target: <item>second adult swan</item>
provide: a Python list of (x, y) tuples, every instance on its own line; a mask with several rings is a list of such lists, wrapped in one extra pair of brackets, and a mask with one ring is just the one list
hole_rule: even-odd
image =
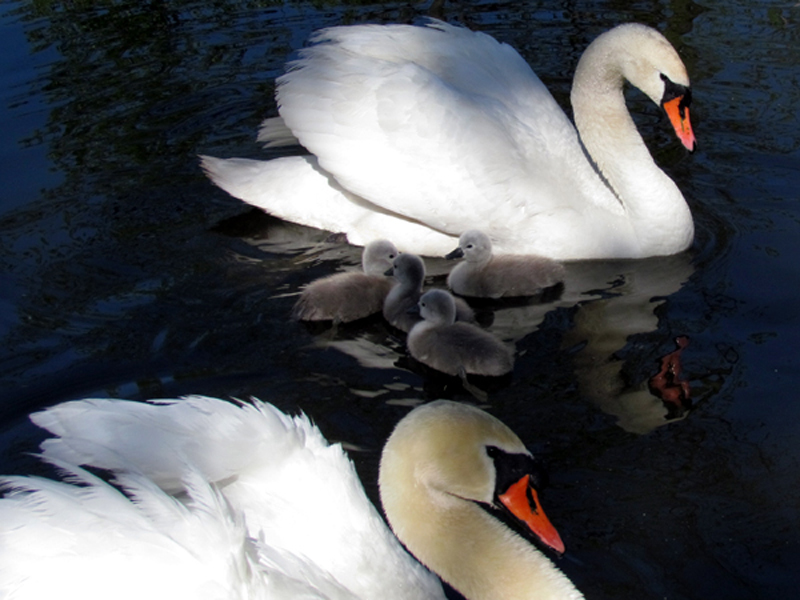
[(433, 20), (423, 27), (402, 25), (337, 27), (319, 31), (276, 84), (280, 117), (265, 121), (258, 139), (273, 146), (300, 142), (311, 154), (265, 161), (203, 157), (203, 167), (214, 182), (230, 194), (285, 220), (346, 234), (350, 242), (361, 246), (376, 238), (391, 238), (401, 251), (438, 256), (450, 251), (463, 231), (479, 227), (491, 237), (496, 253), (537, 254), (556, 259), (633, 258), (677, 253), (691, 245), (694, 233), (692, 215), (678, 187), (654, 162), (625, 105), (623, 86), (625, 79), (665, 109), (681, 142), (691, 151), (696, 144), (689, 118), (690, 80), (678, 53), (660, 32), (640, 24), (623, 24), (599, 36), (585, 51), (576, 69), (571, 95), (577, 131), (541, 81), (515, 50), (484, 34)]

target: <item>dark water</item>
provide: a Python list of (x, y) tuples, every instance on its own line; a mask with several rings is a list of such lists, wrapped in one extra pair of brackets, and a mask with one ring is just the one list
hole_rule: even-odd
[[(307, 281), (357, 263), (360, 250), (326, 241), (326, 234), (283, 224), (253, 212), (210, 185), (198, 170), (195, 154), (265, 157), (253, 141), (259, 120), (275, 114), (273, 79), (310, 32), (322, 26), (358, 22), (407, 22), (432, 14), (488, 32), (518, 48), (565, 107), (574, 66), (582, 50), (596, 34), (622, 21), (641, 21), (660, 28), (679, 49), (692, 76), (698, 153), (685, 155), (656, 108), (634, 93), (629, 104), (657, 160), (677, 182), (692, 206), (698, 230), (694, 248), (680, 256), (651, 260), (572, 264), (561, 296), (530, 305), (500, 307), (491, 329), (517, 345), (517, 364), (510, 383), (491, 392), (485, 405), (547, 459), (552, 482), (543, 499), (569, 550), (559, 565), (590, 599), (796, 598), (800, 583), (800, 403), (798, 392), (800, 190), (800, 7), (770, 2), (492, 2), (439, 4), (230, 1), (145, 2), (11, 2), (0, 6), (0, 119), (4, 134), (0, 140), (0, 466), (3, 472), (29, 472), (40, 434), (26, 422), (30, 411), (65, 400), (95, 395), (141, 399), (196, 393), (230, 397), (258, 396), (283, 408), (309, 412), (328, 437), (348, 445), (373, 499), (378, 451), (394, 424), (414, 404), (440, 396), (472, 401), (456, 384), (431, 379), (408, 367), (401, 340), (378, 320), (334, 331), (312, 331), (287, 319), (296, 293)], [(690, 339), (679, 360), (692, 397), (681, 405), (658, 398), (647, 386), (681, 335)], [(428, 270), (444, 274), (445, 261), (432, 261)]]

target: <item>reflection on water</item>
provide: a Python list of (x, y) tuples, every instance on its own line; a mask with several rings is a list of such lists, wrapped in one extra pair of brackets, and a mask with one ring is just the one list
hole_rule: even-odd
[(675, 341), (677, 349), (663, 356), (660, 361), (660, 371), (648, 380), (648, 386), (652, 393), (661, 399), (667, 409), (667, 419), (681, 418), (691, 407), (691, 384), (681, 377), (682, 366), (681, 361), (681, 355), (690, 342), (687, 336), (678, 336)]
[[(571, 355), (579, 390), (583, 397), (614, 417), (623, 429), (642, 434), (684, 415), (652, 390), (648, 381), (662, 370), (658, 357), (654, 357), (651, 372), (645, 373), (641, 381), (628, 382), (622, 372), (626, 362), (617, 355), (635, 335), (656, 331), (660, 323), (655, 310), (671, 295), (677, 292), (693, 273), (692, 258), (687, 252), (676, 256), (636, 261), (592, 261), (568, 264), (565, 284), (556, 293), (526, 301), (473, 301), (481, 323), (501, 339), (513, 344), (535, 333), (549, 313), (556, 309), (569, 311), (571, 321), (563, 334), (562, 348)], [(371, 319), (348, 326), (314, 325), (305, 327), (315, 335), (313, 345), (319, 348), (335, 349), (352, 357), (365, 368), (392, 369), (409, 365), (400, 332), (393, 331), (379, 319)], [(281, 231), (283, 223), (271, 221), (268, 234), (249, 231), (262, 239), (295, 241), (323, 235), (310, 229), (305, 237), (301, 226), (291, 225), (292, 233), (288, 235)], [(425, 390), (446, 391), (462, 391), (455, 378), (444, 378), (416, 365), (414, 371), (425, 375)], [(426, 258), (427, 287), (445, 287), (444, 274), (451, 263), (435, 258)], [(311, 253), (315, 261), (335, 260), (342, 247)], [(350, 249), (351, 268), (359, 265), (354, 249)], [(496, 390), (500, 386), (489, 379), (482, 382)]]
[[(649, 389), (648, 380), (655, 372), (638, 381), (627, 381), (623, 371), (626, 363), (618, 354), (633, 336), (658, 330), (657, 310), (669, 296), (675, 294), (693, 273), (691, 257), (685, 253), (677, 256), (622, 263), (609, 288), (588, 287), (584, 289), (600, 289), (602, 297), (593, 301), (581, 304), (574, 317), (574, 327), (565, 334), (564, 346), (578, 348), (574, 356), (575, 370), (580, 390), (585, 397), (607, 413), (617, 417), (619, 425), (628, 431), (644, 433), (669, 422), (670, 410)], [(589, 283), (579, 279), (574, 285), (585, 285)], [(659, 368), (654, 360), (653, 369)], [(666, 341), (659, 340), (659, 347)]]
[[(796, 312), (800, 211), (797, 204), (800, 10), (793, 6), (687, 2), (621, 3), (604, 0), (556, 7), (527, 3), (400, 5), (248, 1), (217, 2), (147, 2), (4, 4), (1, 23), (30, 45), (11, 48), (0, 72), (3, 122), (34, 123), (14, 141), (23, 156), (46, 155), (48, 162), (0, 161), (2, 180), (40, 181), (42, 190), (12, 185), (0, 192), (0, 418), (0, 463), (5, 471), (27, 471), (39, 435), (23, 420), (30, 410), (87, 394), (149, 398), (190, 393), (264, 398), (287, 410), (305, 409), (329, 437), (347, 443), (373, 500), (378, 451), (397, 420), (414, 404), (439, 396), (475, 401), (456, 381), (439, 379), (407, 360), (403, 338), (378, 319), (331, 330), (311, 330), (287, 318), (300, 288), (313, 279), (360, 264), (360, 251), (318, 232), (279, 222), (247, 209), (208, 184), (197, 166), (196, 153), (264, 157), (253, 141), (259, 121), (275, 114), (273, 80), (314, 28), (352, 22), (408, 22), (430, 12), (484, 30), (518, 47), (566, 107), (572, 71), (581, 51), (596, 34), (623, 20), (644, 21), (663, 30), (679, 49), (693, 78), (699, 152), (686, 157), (655, 108), (638, 94), (630, 93), (632, 113), (654, 155), (688, 197), (698, 226), (693, 250), (667, 259), (570, 263), (564, 289), (526, 303), (480, 306), (487, 328), (516, 347), (516, 367), (510, 379), (488, 383), (487, 407), (549, 461), (552, 485), (547, 494), (548, 512), (568, 544), (567, 558), (559, 564), (590, 598), (791, 598), (798, 586), (800, 463)], [(428, 284), (442, 286), (450, 262), (430, 258)]]

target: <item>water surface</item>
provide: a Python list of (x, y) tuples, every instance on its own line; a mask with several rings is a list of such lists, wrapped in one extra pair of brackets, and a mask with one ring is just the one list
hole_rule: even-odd
[[(519, 49), (566, 109), (572, 72), (583, 48), (599, 33), (622, 21), (641, 21), (661, 29), (678, 48), (692, 76), (698, 153), (688, 156), (673, 137), (661, 113), (638, 93), (629, 93), (630, 107), (655, 157), (684, 191), (696, 218), (698, 238), (690, 251), (672, 258), (571, 264), (563, 293), (540, 302), (498, 308), (491, 329), (516, 345), (517, 361), (511, 381), (491, 391), (484, 407), (507, 423), (550, 464), (551, 483), (543, 502), (569, 548), (559, 565), (590, 599), (792, 598), (800, 585), (798, 334), (800, 84), (800, 8), (790, 4), (746, 2), (616, 2), (596, 0), (567, 4), (496, 2), (444, 4), (296, 2), (6, 3), (0, 10), (0, 120), (3, 126), (0, 203), (0, 466), (3, 472), (30, 472), (40, 435), (26, 420), (29, 412), (64, 400), (96, 395), (143, 399), (193, 393), (268, 400), (288, 411), (307, 411), (330, 439), (346, 443), (373, 498), (380, 445), (410, 406), (437, 397), (476, 401), (451, 381), (434, 380), (408, 366), (402, 339), (377, 320), (331, 332), (310, 329), (286, 319), (299, 289), (313, 279), (358, 264), (359, 249), (330, 241), (325, 233), (284, 224), (252, 211), (209, 184), (198, 170), (196, 155), (270, 157), (253, 142), (259, 121), (275, 114), (274, 79), (312, 31), (324, 26), (362, 22), (413, 22), (431, 14), (487, 32)], [(681, 336), (689, 338), (679, 360), (692, 397), (681, 405), (658, 398), (648, 384)], [(431, 281), (441, 283), (447, 263), (430, 261)]]

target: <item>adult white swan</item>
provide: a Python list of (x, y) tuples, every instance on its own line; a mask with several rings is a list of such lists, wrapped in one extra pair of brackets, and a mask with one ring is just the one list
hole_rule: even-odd
[(659, 32), (639, 24), (623, 24), (598, 37), (583, 54), (575, 74), (571, 100), (580, 137), (544, 85), (515, 50), (484, 34), (434, 21), (423, 27), (397, 25), (338, 27), (319, 31), (278, 83), (279, 118), (266, 121), (258, 138), (272, 146), (298, 141), (312, 154), (266, 161), (202, 157), (202, 166), (214, 183), (232, 195), (283, 219), (346, 234), (351, 243), (362, 245), (376, 238), (391, 238), (401, 251), (440, 256), (450, 251), (463, 231), (480, 227), (492, 238), (496, 253), (537, 254), (557, 259), (630, 258), (674, 254), (687, 248), (693, 240), (693, 219), (683, 196), (672, 180), (654, 162), (627, 110), (622, 91), (625, 79), (664, 107), (682, 143), (691, 151), (696, 144), (689, 120), (689, 77), (676, 51)]
[[(34, 422), (58, 436), (41, 444), (44, 458), (68, 474), (68, 482), (18, 476), (2, 478), (6, 496), (0, 502), (0, 598), (33, 599), (78, 595), (82, 598), (166, 598), (373, 599), (445, 599), (438, 580), (405, 552), (366, 497), (353, 467), (339, 445), (329, 445), (305, 416), (290, 418), (267, 403), (235, 404), (212, 398), (192, 397), (144, 404), (117, 400), (85, 400), (66, 403), (33, 415)], [(516, 436), (501, 422), (478, 409), (449, 402), (438, 402), (415, 409), (400, 423), (385, 447), (380, 470), (380, 489), (387, 516), (402, 542), (422, 560), (470, 598), (582, 598), (569, 581), (546, 557), (489, 513), (503, 511), (517, 518), (558, 552), (564, 545), (537, 502), (537, 464)], [(112, 474), (121, 491), (77, 465), (88, 465)]]

